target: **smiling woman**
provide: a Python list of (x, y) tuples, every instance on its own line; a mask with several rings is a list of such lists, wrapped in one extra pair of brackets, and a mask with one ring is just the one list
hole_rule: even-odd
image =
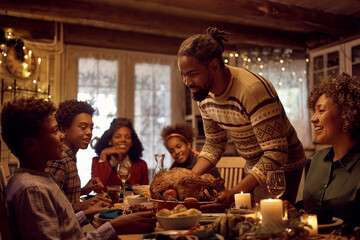
[(99, 191), (105, 191), (107, 185), (120, 185), (122, 182), (118, 175), (117, 168), (118, 165), (127, 166), (130, 170), (130, 178), (125, 182), (131, 185), (137, 185), (135, 184), (146, 185), (149, 183), (148, 176), (148, 168), (146, 162), (141, 159), (143, 150), (143, 146), (138, 137), (134, 129), (130, 120), (125, 118), (117, 118), (112, 121), (109, 129), (105, 131), (95, 146), (95, 150), (98, 156), (93, 158), (92, 167), (92, 177), (99, 177), (105, 187)]
[(358, 78), (343, 74), (341, 76), (330, 78), (322, 82), (311, 94), (308, 100), (308, 107), (315, 111), (311, 121), (315, 129), (318, 142), (324, 144), (330, 144), (331, 148), (326, 148), (318, 152), (313, 156), (310, 167), (305, 181), (303, 198), (304, 202), (304, 207), (306, 211), (315, 211), (324, 208), (330, 209), (334, 217), (340, 218), (347, 222), (360, 226), (360, 206), (359, 187), (360, 177), (359, 173), (360, 169), (360, 113), (358, 109), (360, 102), (360, 82)]

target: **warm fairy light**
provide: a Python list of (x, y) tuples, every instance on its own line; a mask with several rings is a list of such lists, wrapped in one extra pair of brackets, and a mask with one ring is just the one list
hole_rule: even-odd
[(282, 59), (280, 59), (280, 63), (284, 63), (284, 60)]
[(37, 91), (40, 92), (41, 92), (41, 88), (38, 88)]
[(299, 81), (300, 82), (304, 81), (303, 80), (300, 76)]
[(285, 67), (282, 67), (281, 70), (284, 71), (286, 70)]
[(235, 53), (235, 56), (236, 58), (240, 56), (239, 55), (238, 53)]
[(23, 50), (27, 49), (25, 48), (27, 47), (23, 46)]
[(35, 78), (33, 81), (33, 84), (37, 84), (35, 83), (37, 82)]
[(224, 63), (228, 64), (227, 63), (230, 61), (228, 59), (224, 59)]
[(292, 75), (295, 76), (297, 74), (294, 72), (292, 72)]
[(251, 62), (251, 59), (249, 58), (248, 57), (247, 62)]
[(28, 64), (27, 63), (23, 63), (23, 68), (26, 69), (28, 68)]
[(28, 55), (26, 55), (25, 54), (24, 59), (28, 59)]
[(258, 62), (261, 62), (262, 60), (259, 56), (257, 59)]
[(28, 77), (32, 74), (29, 72), (26, 73), (27, 77)]
[(283, 83), (281, 81), (277, 84), (280, 86), (282, 86)]
[(308, 72), (305, 70), (302, 72), (305, 74)]
[(48, 95), (49, 100), (51, 97), (51, 95)]
[(243, 60), (245, 63), (247, 61), (247, 57), (244, 57)]
[(41, 62), (41, 58), (38, 58), (38, 64), (42, 63)]
[(6, 53), (3, 54), (5, 58), (7, 55)]
[(260, 64), (262, 65), (258, 66), (262, 69), (264, 68), (264, 65)]
[(258, 72), (260, 73), (258, 74), (262, 76), (264, 74), (262, 72)]
[(232, 57), (235, 55), (232, 53), (231, 52), (229, 56)]
[(311, 61), (307, 58), (304, 60), (307, 62)]

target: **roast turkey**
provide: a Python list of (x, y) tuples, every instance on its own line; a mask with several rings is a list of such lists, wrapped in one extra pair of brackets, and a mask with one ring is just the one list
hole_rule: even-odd
[(216, 178), (210, 174), (207, 173), (202, 175), (198, 175), (188, 169), (184, 168), (174, 168), (167, 171), (162, 172), (156, 175), (152, 181), (150, 186), (150, 190), (151, 198), (156, 199), (164, 199), (164, 192), (167, 190), (172, 189), (176, 190), (177, 194), (178, 200), (183, 200), (186, 198), (196, 198), (199, 200), (214, 200), (218, 194), (214, 187), (220, 185), (224, 183), (224, 179), (220, 178)]

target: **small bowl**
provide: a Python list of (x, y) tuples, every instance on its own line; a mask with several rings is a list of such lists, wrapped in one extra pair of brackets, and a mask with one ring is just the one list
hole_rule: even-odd
[(161, 228), (165, 230), (186, 230), (198, 224), (200, 219), (201, 213), (200, 214), (194, 215), (177, 217), (157, 216), (157, 219), (159, 223)]
[(141, 194), (145, 194), (142, 192), (147, 190), (145, 189), (149, 189), (149, 185), (133, 185), (132, 187), (134, 194), (138, 195)]
[(140, 203), (147, 202), (149, 198), (148, 196), (134, 195), (130, 195), (126, 197), (127, 200), (130, 205), (135, 205)]

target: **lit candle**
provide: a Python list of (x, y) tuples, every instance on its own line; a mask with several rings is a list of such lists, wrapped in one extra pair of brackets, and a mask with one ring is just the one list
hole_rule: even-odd
[(241, 192), (240, 194), (235, 194), (234, 199), (235, 197), (235, 207), (238, 209), (252, 209), (251, 202), (251, 194), (249, 193), (245, 193)]
[[(318, 229), (317, 216), (314, 214), (305, 214), (300, 217), (301, 222), (302, 222), (307, 225), (309, 225), (304, 227), (306, 228), (305, 229), (309, 231), (309, 235), (317, 235), (318, 233)], [(310, 228), (311, 227), (307, 227), (310, 226), (312, 227)]]
[(262, 225), (265, 226), (270, 224), (271, 225), (277, 222), (281, 222), (283, 219), (283, 203), (281, 199), (263, 199), (261, 200), (260, 201), (260, 206), (262, 218)]

